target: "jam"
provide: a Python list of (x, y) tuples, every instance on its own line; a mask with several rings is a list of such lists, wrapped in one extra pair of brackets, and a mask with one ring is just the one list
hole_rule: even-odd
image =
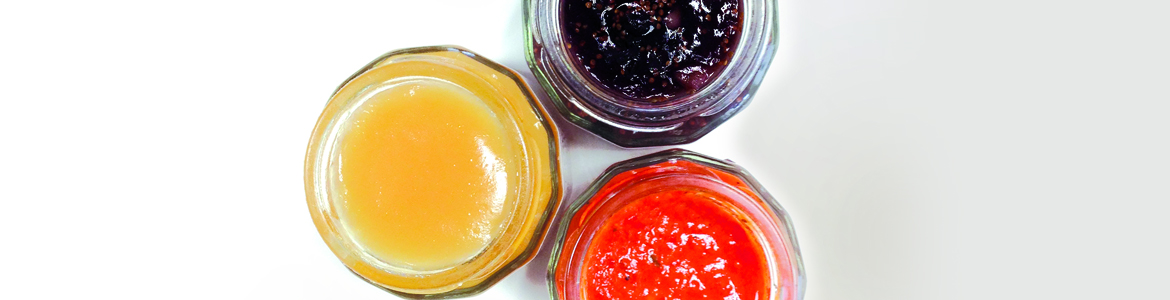
[(682, 299), (751, 299), (800, 300), (803, 278), (799, 255), (786, 214), (751, 177), (738, 166), (688, 151), (673, 149), (613, 164), (571, 207), (562, 223), (550, 261), (551, 291), (555, 300)]
[(525, 84), (515, 73), (463, 48), (440, 46), (396, 50), (375, 60), (349, 78), (332, 96), (315, 127), (305, 160), (305, 188), (312, 218), (324, 241), (347, 268), (368, 282), (405, 298), (449, 298), (479, 293), (534, 257), (560, 199), (557, 132)]
[(586, 70), (605, 88), (636, 101), (654, 103), (692, 94), (706, 86), (724, 69), (733, 53), (741, 28), (741, 2), (724, 0), (644, 0), (640, 1), (618, 0), (563, 1), (563, 27), (568, 49), (579, 65)]
[(747, 220), (712, 200), (713, 196), (693, 191), (672, 190), (636, 200), (612, 215), (599, 231), (586, 255), (584, 289), (588, 299), (767, 299), (769, 281), (766, 261), (761, 246), (755, 241)]

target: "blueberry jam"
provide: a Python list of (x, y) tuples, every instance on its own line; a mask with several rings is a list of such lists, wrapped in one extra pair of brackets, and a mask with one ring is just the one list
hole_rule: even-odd
[(641, 102), (657, 103), (694, 93), (705, 86), (723, 70), (734, 51), (741, 27), (741, 2), (736, 0), (645, 0), (641, 1), (619, 0), (565, 0), (563, 4), (562, 24), (568, 48), (580, 65), (605, 87), (617, 93)]

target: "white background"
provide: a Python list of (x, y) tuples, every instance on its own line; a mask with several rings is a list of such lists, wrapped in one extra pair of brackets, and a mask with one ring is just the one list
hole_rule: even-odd
[[(1170, 203), (1170, 69), (1167, 6), (1157, 1), (1095, 1), (781, 0), (782, 32), (779, 54), (751, 106), (689, 149), (738, 162), (754, 174), (792, 214), (808, 272), (807, 299), (1167, 299), (1170, 223), (1165, 215)], [(0, 299), (107, 298), (160, 299), (386, 299), (394, 297), (350, 275), (320, 240), (308, 214), (303, 193), (302, 162), (310, 131), (332, 90), (358, 68), (386, 51), (413, 46), (457, 43), (532, 77), (524, 61), (519, 1), (391, 1), (318, 3), (219, 1), (182, 3), (107, 1), (6, 1), (0, 4), (0, 285)], [(610, 163), (656, 149), (620, 150), (558, 119), (565, 140), (562, 159), (569, 200)], [(482, 295), (486, 299), (545, 299), (546, 248), (542, 255)]]

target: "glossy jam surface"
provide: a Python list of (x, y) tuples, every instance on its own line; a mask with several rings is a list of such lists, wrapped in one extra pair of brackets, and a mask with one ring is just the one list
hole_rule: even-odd
[(714, 201), (711, 196), (691, 191), (674, 190), (655, 194), (633, 201), (612, 215), (595, 236), (588, 251), (583, 286), (587, 299), (766, 299), (768, 282), (765, 261), (760, 245), (753, 239), (745, 219), (736, 215)]
[(606, 88), (632, 99), (653, 103), (691, 94), (704, 87), (721, 72), (733, 54), (741, 28), (741, 2), (734, 0), (643, 0), (639, 1), (621, 0), (564, 0), (562, 7), (562, 27), (568, 48), (579, 64)]
[(524, 82), (514, 72), (465, 49), (445, 45), (395, 50), (379, 57), (363, 67), (336, 90), (322, 112), (308, 144), (305, 162), (305, 188), (310, 215), (325, 244), (349, 270), (368, 282), (405, 298), (449, 298), (479, 294), (534, 257), (560, 200), (557, 131)]
[(802, 294), (803, 278), (799, 255), (786, 214), (740, 166), (684, 150), (672, 149), (614, 164), (571, 208), (558, 237), (558, 246), (553, 249), (550, 276), (553, 300), (640, 299), (714, 299), (795, 300)]
[(497, 116), (474, 94), (454, 84), (432, 79), (401, 82), (376, 93), (353, 111), (349, 127), (341, 138), (339, 165), (342, 203), (338, 204), (342, 221), (354, 237), (355, 241), (380, 260), (401, 267), (418, 270), (436, 270), (453, 266), (471, 259), (480, 252), (498, 235), (514, 204), (508, 189), (515, 184), (518, 165), (519, 153)]

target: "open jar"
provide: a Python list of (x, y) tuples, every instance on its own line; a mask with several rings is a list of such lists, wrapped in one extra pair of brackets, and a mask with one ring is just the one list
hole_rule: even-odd
[(319, 119), (310, 140), (305, 163), (305, 186), (310, 213), (320, 234), (331, 250), (351, 271), (372, 284), (409, 298), (446, 298), (479, 293), (534, 257), (561, 198), (557, 131), (524, 82), (512, 71), (459, 47), (442, 46), (405, 49), (385, 54), (357, 72), (337, 89)]
[(635, 147), (681, 144), (695, 141), (738, 112), (748, 103), (772, 60), (776, 47), (777, 20), (775, 0), (641, 0), (525, 0), (524, 11), (528, 63), (562, 115), (575, 124), (620, 146)]
[(804, 278), (801, 260), (791, 223), (785, 211), (748, 173), (736, 165), (688, 151), (673, 149), (614, 164), (573, 203), (561, 223), (551, 257), (548, 273), (550, 291), (556, 300), (639, 299), (746, 299), (799, 300), (803, 297)]

